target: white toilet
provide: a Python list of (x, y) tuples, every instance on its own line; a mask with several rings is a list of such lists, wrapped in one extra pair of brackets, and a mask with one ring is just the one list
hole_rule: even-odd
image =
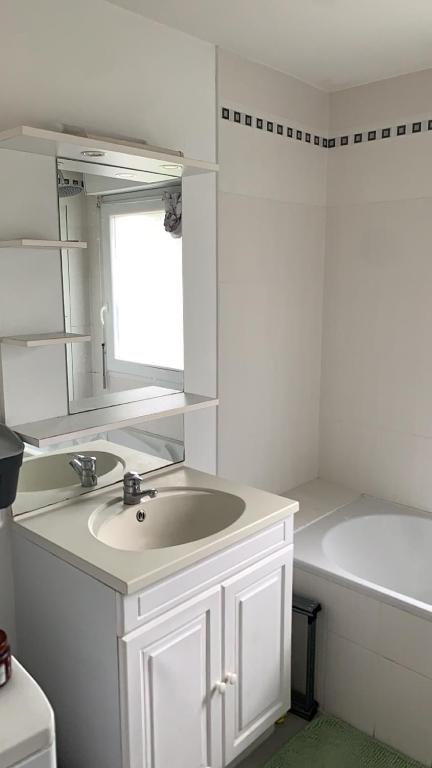
[(56, 768), (54, 714), (52, 709), (45, 695), (38, 685), (17, 660), (12, 659), (12, 676), (8, 683), (0, 689), (0, 768), (48, 768)]

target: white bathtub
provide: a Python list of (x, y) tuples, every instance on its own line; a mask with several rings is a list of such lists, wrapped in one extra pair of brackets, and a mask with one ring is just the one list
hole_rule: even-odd
[(364, 496), (297, 530), (294, 541), (294, 589), (296, 593), (319, 600), (324, 608), (318, 616), (317, 653), (317, 696), (321, 709), (337, 716), (428, 766), (432, 766), (432, 730), (430, 726), (432, 707), (432, 514)]
[(295, 562), (301, 568), (332, 577), (337, 581), (373, 594), (389, 602), (421, 615), (432, 615), (432, 517), (430, 513), (365, 496), (329, 514), (299, 531), (295, 537)]

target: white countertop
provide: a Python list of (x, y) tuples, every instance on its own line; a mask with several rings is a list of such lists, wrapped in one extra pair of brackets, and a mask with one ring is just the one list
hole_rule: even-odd
[(12, 676), (8, 683), (0, 689), (0, 768), (9, 768), (37, 753), (49, 748), (54, 740), (54, 717), (52, 709), (45, 695), (37, 684), (19, 663), (16, 659), (12, 659)]
[(153, 473), (145, 478), (144, 486), (154, 486), (158, 488), (187, 487), (221, 491), (239, 496), (245, 501), (245, 510), (233, 524), (221, 531), (208, 537), (176, 546), (142, 551), (125, 551), (112, 548), (96, 539), (90, 531), (88, 523), (91, 514), (101, 504), (122, 496), (122, 484), (52, 506), (46, 509), (28, 513), (15, 519), (13, 525), (15, 532), (22, 535), (119, 592), (125, 594), (133, 593), (286, 517), (298, 510), (298, 502), (280, 496), (231, 482), (215, 476), (182, 467), (159, 473)]

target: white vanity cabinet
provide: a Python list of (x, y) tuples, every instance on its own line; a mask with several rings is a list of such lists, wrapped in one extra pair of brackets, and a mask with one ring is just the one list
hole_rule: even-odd
[(130, 634), (120, 640), (120, 678), (123, 695), (122, 712), (124, 751), (124, 765), (130, 768), (158, 768), (174, 766), (178, 768), (217, 768), (221, 767), (221, 695), (215, 683), (219, 680), (221, 671), (221, 597), (219, 588), (214, 590), (177, 608)]
[(46, 691), (56, 714), (59, 756), (62, 768), (189, 768), (224, 768), (264, 733), (290, 705), (291, 610), (292, 606), (292, 514), (284, 519), (129, 595), (121, 594), (28, 539), (16, 529), (14, 537), (19, 647), (23, 662)]
[(290, 700), (290, 650), (291, 628), (292, 551), (290, 547), (241, 571), (209, 591), (171, 610), (120, 639), (120, 675), (123, 697), (123, 729), (127, 768), (219, 768), (230, 763), (274, 723), (278, 716), (288, 708)]
[(290, 698), (291, 626), (292, 592), (292, 548), (283, 552), (245, 570), (223, 583), (224, 629), (224, 667), (228, 685), (224, 697), (224, 744), (225, 764), (231, 762), (273, 724), (280, 714), (288, 709)]

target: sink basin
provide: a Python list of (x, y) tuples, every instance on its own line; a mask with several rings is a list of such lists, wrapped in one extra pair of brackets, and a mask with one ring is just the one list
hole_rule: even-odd
[[(79, 477), (68, 463), (74, 452), (48, 455), (34, 458), (24, 461), (19, 476), (18, 493), (32, 493), (48, 491), (76, 486), (81, 486)], [(120, 479), (125, 465), (124, 461), (119, 457), (111, 453), (100, 451), (82, 451), (86, 455), (91, 455), (96, 457), (97, 472), (98, 478), (105, 479), (108, 474), (118, 470), (118, 477), (114, 477), (113, 481)]]
[[(245, 508), (245, 503), (240, 497), (227, 493), (196, 488), (164, 488), (155, 499), (148, 499), (136, 505), (124, 505), (122, 498), (117, 498), (95, 509), (89, 520), (89, 529), (98, 540), (113, 548), (130, 551), (139, 551), (171, 547), (205, 538), (223, 530), (233, 524), (241, 515)], [(144, 512), (145, 516), (142, 522), (137, 521), (137, 512)]]

